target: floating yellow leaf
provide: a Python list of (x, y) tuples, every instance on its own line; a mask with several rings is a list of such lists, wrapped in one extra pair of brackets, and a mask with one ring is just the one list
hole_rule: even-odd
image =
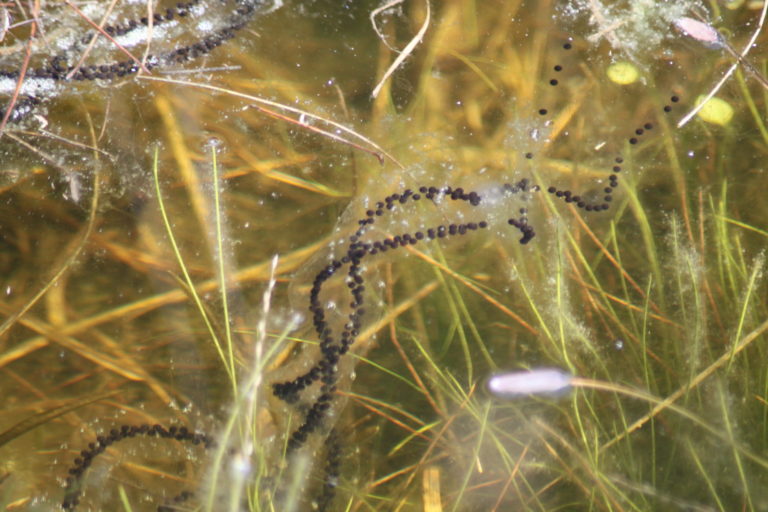
[(623, 61), (612, 64), (607, 70), (607, 77), (613, 82), (620, 85), (628, 85), (635, 82), (639, 77), (639, 73), (636, 67), (632, 64), (628, 62)]
[[(704, 121), (713, 124), (724, 126), (728, 124), (733, 117), (734, 113), (733, 107), (727, 101), (717, 98), (711, 98), (701, 109), (698, 113), (698, 117)], [(704, 101), (704, 97), (700, 96), (697, 100), (697, 105)]]

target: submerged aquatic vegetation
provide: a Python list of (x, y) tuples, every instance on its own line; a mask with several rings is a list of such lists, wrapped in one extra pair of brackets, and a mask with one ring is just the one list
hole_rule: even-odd
[[(113, 442), (86, 473), (79, 510), (115, 508), (154, 510), (183, 491), (195, 492), (185, 506), (214, 510), (376, 510), (635, 509), (759, 510), (766, 497), (766, 422), (764, 228), (764, 103), (759, 84), (738, 74), (726, 92), (736, 114), (724, 127), (695, 122), (677, 130), (673, 125), (733, 60), (681, 41), (671, 22), (657, 25), (668, 37), (643, 55), (642, 79), (620, 87), (606, 75), (611, 58), (582, 39), (592, 31), (564, 30), (551, 17), (560, 3), (499, 2), (492, 10), (450, 1), (435, 7), (425, 38), (372, 102), (367, 98), (392, 56), (366, 22), (370, 5), (326, 12), (316, 4), (276, 11), (250, 27), (259, 35), (218, 55), (243, 72), (214, 72), (210, 88), (144, 81), (151, 94), (125, 93), (130, 100), (108, 108), (138, 111), (136, 141), (127, 141), (101, 104), (89, 106), (75, 127), (61, 122), (58, 100), (49, 107), (54, 133), (88, 145), (91, 149), (46, 146), (46, 155), (61, 157), (70, 182), (45, 167), (24, 164), (4, 191), (3, 231), (7, 326), (0, 350), (4, 389), (18, 389), (4, 398), (3, 409), (40, 420), (15, 429), (5, 423), (3, 502), (46, 510), (63, 499), (59, 482), (90, 440), (125, 425), (183, 425), (217, 440), (207, 454), (181, 452), (170, 438)], [(497, 402), (480, 390), (487, 377), (504, 368), (565, 368), (574, 378), (570, 396)], [(317, 119), (299, 114), (295, 125), (266, 120), (247, 96), (257, 96), (354, 127), (398, 159), (400, 167), (326, 138)], [(415, 1), (377, 27), (390, 46), (411, 39), (424, 23), (424, 4)], [(114, 390), (122, 393), (101, 402), (61, 408), (60, 398)], [(296, 438), (317, 404), (334, 403), (309, 432)], [(724, 27), (755, 16), (746, 10), (727, 13)], [(317, 282), (334, 259), (346, 267)], [(42, 479), (53, 459), (59, 483)], [(306, 37), (286, 43), (285, 26)], [(329, 376), (328, 401), (316, 380)], [(4, 138), (4, 150), (17, 152), (16, 140)], [(337, 333), (329, 343), (316, 330)], [(615, 31), (630, 44), (641, 38)], [(653, 65), (655, 56), (675, 62)]]

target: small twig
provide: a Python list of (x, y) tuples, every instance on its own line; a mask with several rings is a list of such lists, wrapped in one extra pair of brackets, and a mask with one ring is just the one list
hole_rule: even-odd
[(107, 8), (98, 27), (99, 32), (94, 33), (80, 58), (66, 78), (71, 79), (76, 74), (95, 45), (98, 39), (100, 33), (102, 33), (103, 27), (116, 4), (117, 0), (112, 0), (110, 4)]
[(29, 135), (36, 136), (41, 136), (60, 141), (78, 148), (85, 149), (99, 153), (105, 156), (111, 160), (116, 162), (116, 156), (100, 148), (78, 142), (74, 140), (66, 138), (41, 128), (37, 133), (29, 133)]
[(67, 171), (67, 168), (55, 156), (44, 151), (36, 147), (17, 136), (12, 131), (4, 134), (12, 140), (36, 154), (42, 159), (49, 163), (52, 166), (63, 171)]
[(190, 69), (181, 69), (159, 70), (160, 74), (170, 75), (174, 75), (191, 74), (212, 72), (223, 71), (234, 71), (241, 70), (243, 66), (237, 65), (225, 65), (223, 66), (205, 67)]
[[(379, 94), (385, 83), (394, 72), (414, 50), (417, 45), (421, 42), (429, 26), (430, 22), (431, 13), (429, 0), (425, 0), (426, 10), (426, 14), (425, 19), (421, 27), (417, 33), (400, 53), (384, 74), (382, 78), (371, 94), (375, 99)], [(393, 0), (384, 6), (372, 12), (371, 19), (377, 34), (381, 35), (377, 28), (373, 19), (376, 13), (400, 3), (405, 0)]]
[(364, 147), (359, 144), (355, 143), (326, 130), (313, 126), (307, 123), (300, 118), (298, 120), (263, 107), (256, 105), (253, 107), (261, 112), (277, 119), (298, 125), (298, 126), (327, 137), (338, 142), (349, 145), (354, 148), (368, 153), (377, 158), (377, 159), (382, 166), (384, 162), (383, 156), (377, 152)]
[(0, 9), (0, 41), (2, 41), (7, 33), (11, 26), (11, 17), (6, 7), (3, 5)]
[(375, 9), (370, 13), (369, 18), (374, 30), (379, 38), (383, 44), (389, 48), (392, 52), (400, 53), (400, 51), (395, 48), (387, 42), (385, 34), (378, 28), (376, 21), (376, 17), (383, 12), (390, 9), (395, 6), (403, 2), (405, 0), (393, 0), (380, 7)]
[(729, 54), (730, 54), (741, 64), (743, 68), (765, 88), (768, 89), (768, 79), (759, 72), (751, 63), (740, 56), (733, 47), (726, 40), (724, 42), (725, 47)]
[(146, 62), (149, 57), (150, 53), (151, 43), (154, 31), (154, 9), (153, 2), (149, 1), (151, 2), (147, 2), (147, 18), (148, 22), (147, 27), (147, 34), (146, 43), (144, 51), (144, 55), (142, 57), (142, 63)]
[[(31, 26), (25, 52), (25, 56), (22, 65), (16, 87), (7, 107), (1, 122), (0, 123), (0, 138), (2, 138), (6, 126), (13, 112), (21, 91), (31, 58), (32, 45), (37, 28), (37, 24), (35, 21)], [(36, 3), (32, 17), (36, 19), (39, 12), (39, 3)]]

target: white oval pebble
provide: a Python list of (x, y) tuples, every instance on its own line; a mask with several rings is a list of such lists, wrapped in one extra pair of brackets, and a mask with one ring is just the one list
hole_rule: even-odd
[(711, 49), (719, 49), (723, 47), (723, 43), (719, 32), (711, 26), (703, 22), (687, 17), (681, 17), (674, 21), (675, 26), (681, 31), (690, 37), (700, 42)]
[(523, 371), (507, 372), (494, 375), (487, 382), (488, 389), (493, 395), (503, 398), (516, 398), (524, 396), (539, 394), (558, 394), (570, 389), (573, 376), (562, 370), (554, 368), (542, 368)]

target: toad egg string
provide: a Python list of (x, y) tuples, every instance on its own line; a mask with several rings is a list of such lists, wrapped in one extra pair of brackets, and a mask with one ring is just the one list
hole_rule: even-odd
[[(319, 341), (320, 357), (310, 368), (291, 380), (272, 383), (273, 395), (289, 404), (297, 404), (301, 394), (320, 380), (319, 394), (305, 408), (300, 425), (288, 436), (287, 449), (289, 454), (301, 448), (313, 433), (321, 429), (335, 398), (339, 376), (339, 364), (355, 342), (362, 328), (365, 311), (365, 283), (363, 263), (378, 254), (438, 239), (452, 238), (488, 229), (490, 218), (479, 217), (469, 222), (439, 224), (378, 239), (365, 237), (377, 221), (395, 213), (410, 203), (425, 201), (438, 205), (446, 201), (458, 202), (472, 208), (480, 208), (486, 195), (452, 186), (436, 187), (423, 185), (415, 189), (407, 188), (374, 203), (357, 222), (358, 228), (349, 238), (342, 257), (332, 260), (315, 275), (309, 295), (309, 310), (312, 315), (312, 324)], [(522, 195), (522, 200), (543, 190), (557, 198), (587, 212), (602, 212), (609, 209), (622, 169), (623, 157), (615, 156), (607, 184), (601, 191), (603, 196), (591, 201), (590, 196), (554, 186), (542, 187), (525, 178), (514, 184), (507, 183), (488, 193), (489, 199), (507, 199)], [(350, 300), (347, 320), (336, 337), (328, 321), (326, 307), (320, 302), (324, 284), (345, 270), (347, 286)], [(566, 375), (551, 370), (549, 374), (538, 374), (533, 381), (527, 380), (531, 390), (549, 388), (551, 392), (564, 391), (573, 383)], [(533, 225), (529, 223), (527, 207), (518, 209), (519, 215), (507, 218), (506, 223), (520, 232), (519, 244), (528, 244), (536, 235)], [(631, 146), (638, 144), (642, 136), (655, 127), (647, 122), (633, 130), (627, 141)], [(323, 503), (332, 503), (334, 488), (326, 486), (323, 491)], [(680, 98), (673, 95), (662, 110), (668, 114)], [(548, 109), (540, 108), (537, 113), (543, 117), (548, 114)], [(562, 65), (555, 65), (552, 70), (559, 74), (563, 69)], [(556, 87), (560, 81), (553, 77), (548, 83)], [(535, 156), (529, 151), (523, 155), (529, 160)], [(333, 449), (326, 439), (326, 451), (330, 453)], [(566, 50), (572, 49), (571, 42), (562, 46)], [(518, 389), (517, 394), (526, 394)]]
[[(72, 55), (92, 38), (96, 31), (90, 30), (87, 34), (77, 39), (71, 46), (48, 58), (46, 63), (30, 69), (22, 76), (19, 70), (0, 69), (0, 94), (9, 95), (16, 90), (19, 80), (23, 80), (19, 93), (20, 99), (14, 104), (9, 120), (15, 123), (25, 118), (42, 99), (55, 96), (59, 84), (96, 80), (111, 81), (138, 73), (140, 66), (134, 59), (124, 59), (80, 66), (68, 63)], [(203, 34), (194, 42), (180, 44), (162, 52), (148, 55), (143, 65), (148, 70), (159, 69), (193, 60), (207, 54), (237, 34), (256, 14), (262, 0), (219, 0), (222, 5), (232, 4), (231, 11), (219, 24), (201, 21), (195, 26), (186, 27), (188, 31)], [(166, 29), (179, 27), (179, 20), (194, 16), (202, 17), (207, 13), (201, 0), (190, 0), (186, 2), (180, 2), (161, 13), (155, 13), (152, 18), (152, 31), (149, 30), (150, 19), (145, 16), (135, 19), (128, 19), (116, 24), (106, 25), (103, 29), (114, 41), (124, 47), (132, 47), (144, 42), (173, 37)], [(0, 118), (5, 115), (4, 109), (0, 107)], [(115, 45), (111, 41), (103, 44)]]
[[(409, 202), (424, 200), (438, 202), (444, 199), (461, 202), (477, 208), (483, 200), (479, 193), (449, 186), (442, 187), (422, 186), (418, 190), (406, 189), (400, 193), (394, 193), (375, 203), (375, 208), (367, 210), (365, 218), (358, 220), (359, 229), (349, 239), (344, 256), (333, 260), (315, 275), (309, 296), (309, 310), (312, 314), (314, 328), (320, 343), (321, 358), (307, 371), (291, 380), (273, 384), (273, 394), (288, 403), (296, 403), (301, 392), (319, 380), (322, 384), (319, 395), (305, 415), (303, 422), (289, 438), (289, 451), (300, 447), (320, 425), (331, 404), (336, 387), (338, 363), (354, 343), (362, 327), (365, 287), (361, 269), (364, 258), (399, 248), (437, 239), (465, 235), (488, 227), (489, 219), (479, 218), (475, 222), (442, 224), (410, 233), (403, 233), (377, 240), (362, 242), (362, 238), (378, 219)], [(335, 337), (327, 321), (325, 308), (320, 300), (323, 285), (345, 267), (347, 267), (346, 283), (351, 296), (349, 320), (344, 326), (339, 337)], [(586, 211), (599, 212), (609, 209), (613, 191), (618, 187), (618, 177), (623, 159), (617, 156), (609, 180), (609, 186), (604, 187), (603, 202), (590, 202), (581, 194), (551, 186), (547, 187), (547, 192)], [(535, 236), (535, 228), (529, 223), (526, 208), (520, 208), (520, 216), (507, 218), (507, 223), (521, 232), (520, 244), (528, 244)], [(502, 197), (510, 197), (519, 193), (536, 193), (542, 188), (523, 178), (516, 184), (505, 184), (496, 192)], [(637, 144), (639, 137), (652, 128), (651, 123), (644, 123), (628, 140), (630, 144)], [(670, 112), (672, 106), (666, 105), (663, 111)], [(679, 101), (678, 96), (672, 96), (672, 103)]]
[[(320, 357), (308, 370), (293, 379), (272, 384), (272, 393), (287, 403), (296, 404), (304, 392), (320, 381), (319, 394), (302, 410), (303, 418), (287, 439), (287, 451), (292, 453), (301, 448), (312, 434), (321, 429), (336, 396), (340, 360), (345, 357), (359, 336), (365, 315), (365, 263), (379, 255), (398, 249), (440, 239), (450, 239), (489, 229), (492, 220), (482, 213), (482, 206), (487, 202), (517, 199), (526, 200), (532, 195), (543, 191), (584, 211), (597, 213), (609, 210), (625, 159), (619, 155), (614, 158), (608, 182), (594, 198), (592, 193), (579, 193), (551, 185), (541, 186), (526, 179), (502, 185), (482, 192), (466, 190), (462, 187), (425, 185), (396, 192), (374, 203), (357, 222), (358, 228), (346, 241), (341, 258), (333, 259), (315, 275), (309, 295), (309, 310), (312, 315), (312, 324), (319, 341)], [(207, 449), (213, 442), (205, 434), (193, 434), (185, 429), (143, 426), (124, 426), (90, 444), (75, 461), (67, 481), (63, 508), (73, 510), (79, 502), (79, 483), (95, 457), (116, 442), (139, 435), (156, 435), (160, 437), (202, 443)], [(418, 202), (436, 205), (455, 203), (479, 213), (471, 219), (425, 226), (415, 231), (374, 238), (370, 232), (378, 221), (400, 214), (402, 210)], [(557, 370), (549, 369), (521, 378), (494, 376), (492, 382), (497, 393), (511, 397), (542, 393), (558, 393), (584, 382)], [(328, 307), (321, 302), (324, 286), (332, 278), (343, 279), (348, 289), (349, 299), (346, 323), (335, 333), (328, 316)], [(321, 510), (331, 507), (340, 472), (341, 449), (338, 435), (332, 429), (325, 439), (326, 464), (325, 469), (325, 483), (320, 501)], [(519, 244), (527, 244), (536, 237), (536, 232), (528, 217), (528, 209), (517, 205), (515, 214), (506, 216), (506, 224), (520, 233)], [(631, 145), (636, 145), (646, 133), (655, 127), (650, 123), (644, 123), (633, 130), (626, 140)], [(46, 77), (52, 80), (59, 80), (74, 68), (61, 64), (57, 77)], [(113, 27), (112, 32), (128, 34), (132, 30), (130, 24)], [(187, 500), (192, 494), (184, 493), (177, 497), (179, 503)], [(552, 69), (556, 76), (563, 71), (563, 66), (557, 64)], [(239, 5), (255, 5), (254, 1), (238, 0)], [(556, 87), (559, 83), (558, 78), (550, 78), (549, 84)], [(548, 109), (538, 109), (539, 116), (548, 116)], [(529, 160), (536, 157), (531, 151), (523, 155)], [(678, 96), (671, 96), (671, 104), (679, 101)], [(670, 104), (663, 107), (664, 112), (671, 112)], [(566, 43), (563, 48), (570, 51), (572, 44)], [(232, 24), (228, 30), (242, 28)], [(36, 101), (31, 96), (21, 101)]]
[[(200, 432), (194, 432), (185, 427), (171, 426), (167, 428), (158, 424), (154, 425), (143, 424), (139, 425), (123, 425), (118, 428), (111, 429), (108, 434), (97, 436), (95, 442), (88, 443), (88, 448), (81, 451), (68, 471), (68, 475), (65, 481), (65, 495), (61, 505), (62, 509), (70, 511), (75, 510), (80, 501), (82, 481), (87, 471), (92, 465), (96, 457), (105, 452), (107, 448), (119, 442), (136, 437), (155, 437), (189, 443), (209, 449), (215, 446), (213, 438), (207, 434)], [(177, 509), (175, 505), (179, 505), (192, 497), (193, 493), (189, 491), (183, 491), (171, 500), (172, 505), (161, 505), (157, 507), (158, 512), (168, 512)]]

